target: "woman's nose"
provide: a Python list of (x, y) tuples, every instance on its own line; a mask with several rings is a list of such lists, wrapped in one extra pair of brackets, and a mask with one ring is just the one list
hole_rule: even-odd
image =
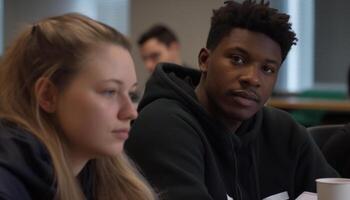
[(118, 118), (124, 120), (132, 120), (137, 118), (138, 114), (137, 109), (136, 110), (137, 105), (133, 102), (132, 101), (130, 97), (128, 97), (125, 99), (125, 103), (120, 106), (120, 109), (118, 114)]

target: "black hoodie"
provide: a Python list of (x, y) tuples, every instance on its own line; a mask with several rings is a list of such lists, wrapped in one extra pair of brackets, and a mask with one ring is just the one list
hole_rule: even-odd
[(332, 134), (327, 140), (324, 145), (322, 145), (321, 149), (326, 159), (333, 168), (337, 170), (342, 177), (346, 178), (350, 178), (350, 161), (349, 157), (350, 151), (350, 123), (348, 123), (333, 133)]
[(229, 196), (236, 200), (243, 200), (263, 199), (277, 194), (282, 199), (294, 199), (304, 191), (315, 192), (315, 179), (321, 177), (336, 177), (337, 173), (328, 165), (318, 149), (304, 128), (298, 124), (285, 112), (272, 108), (264, 107), (250, 119), (243, 122), (235, 133), (230, 132), (221, 122), (211, 117), (198, 102), (194, 90), (200, 79), (200, 72), (196, 70), (180, 67), (173, 64), (164, 64), (157, 67), (147, 84), (144, 96), (139, 105), (139, 116), (133, 123), (129, 139), (126, 143), (127, 152), (141, 168), (147, 178), (160, 194), (162, 199), (167, 200), (227, 200)]
[[(56, 193), (53, 170), (50, 157), (46, 149), (42, 143), (31, 134), (15, 125), (16, 124), (1, 119), (0, 124), (0, 200), (48, 200), (53, 199)], [(91, 192), (92, 181), (90, 173), (90, 168), (89, 163), (79, 175), (79, 179), (82, 185), (83, 190), (87, 197), (87, 199), (91, 199)]]

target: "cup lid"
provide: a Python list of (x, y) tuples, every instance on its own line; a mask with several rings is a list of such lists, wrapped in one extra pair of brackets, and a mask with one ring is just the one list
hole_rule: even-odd
[(346, 178), (318, 178), (320, 179), (316, 179), (317, 184), (318, 183), (322, 183), (337, 184), (350, 184), (350, 179)]

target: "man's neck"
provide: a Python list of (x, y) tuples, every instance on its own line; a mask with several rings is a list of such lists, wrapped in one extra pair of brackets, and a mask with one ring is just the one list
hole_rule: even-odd
[(227, 127), (232, 133), (236, 132), (236, 131), (240, 126), (242, 122), (240, 121), (234, 120), (229, 118), (225, 118), (223, 114), (221, 113), (219, 108), (217, 107), (219, 106), (215, 106), (215, 103), (211, 101), (202, 83), (202, 79), (201, 79), (199, 84), (198, 85), (195, 89), (195, 93), (199, 102), (210, 115), (215, 118), (224, 123)]

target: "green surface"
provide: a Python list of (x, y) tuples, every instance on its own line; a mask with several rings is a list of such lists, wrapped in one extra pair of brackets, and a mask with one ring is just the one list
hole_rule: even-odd
[[(293, 118), (297, 121), (305, 126), (312, 126), (321, 124), (324, 117), (326, 113), (326, 111), (320, 110), (294, 110), (290, 112)], [(332, 91), (312, 90), (308, 90), (298, 94), (297, 97), (310, 98), (321, 99), (342, 100), (344, 100), (348, 98), (346, 92), (336, 91)]]

